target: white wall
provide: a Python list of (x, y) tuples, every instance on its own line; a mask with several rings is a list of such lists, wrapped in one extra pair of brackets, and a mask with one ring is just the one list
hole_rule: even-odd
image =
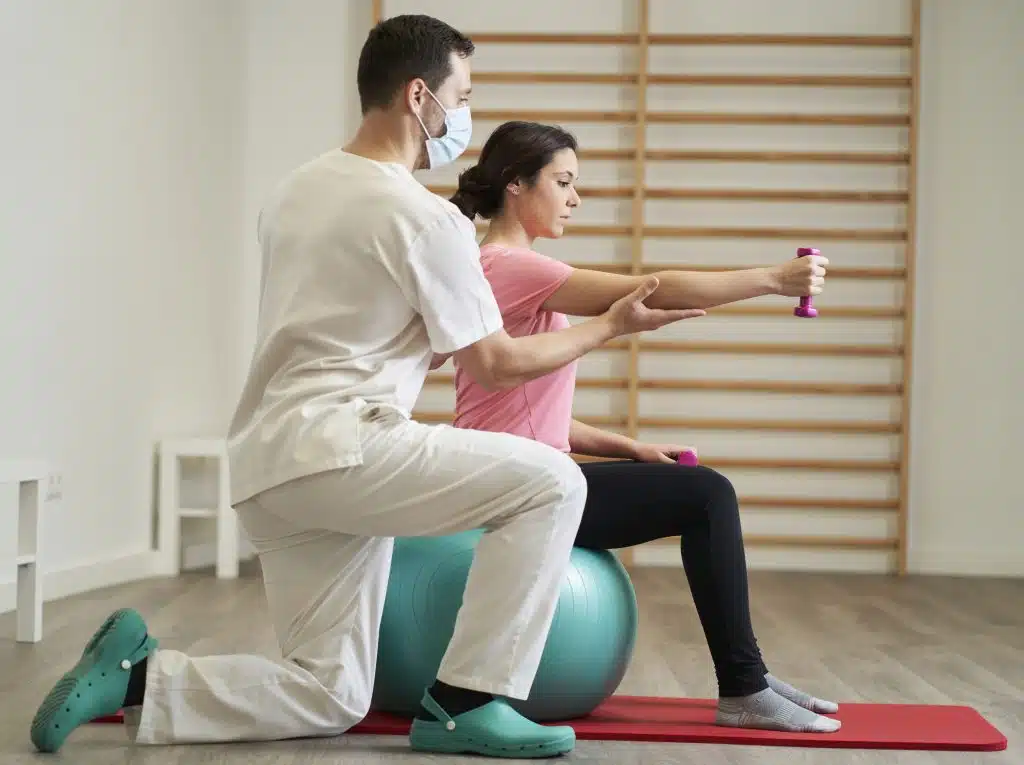
[[(52, 567), (47, 596), (147, 572), (149, 563), (152, 445), (162, 435), (223, 430), (251, 350), (259, 271), (254, 217), (271, 186), (291, 167), (342, 141), (356, 126), (355, 62), (369, 23), (370, 1), (285, 0), (95, 0), (88, 4), (41, 0), (0, 2), (0, 93), (9, 110), (0, 130), (6, 183), (0, 185), (0, 346), (5, 350), (0, 390), (0, 458), (50, 458), (64, 476), (64, 499), (54, 505), (46, 527)], [(1019, 320), (1009, 292), (1022, 273), (1009, 214), (1021, 210), (1020, 89), (1012, 71), (1024, 28), (1020, 4), (1010, 0), (965, 5), (954, 0), (925, 0), (919, 280), (914, 387), (911, 565), (921, 571), (1024, 574), (1020, 488), (1013, 471), (1021, 453)], [(386, 0), (389, 13), (417, 10), (442, 16), (470, 30), (532, 27), (615, 31), (632, 25), (631, 0), (603, 0), (599, 12), (580, 13), (579, 4), (518, 4), (512, 19), (484, 6), (453, 13), (450, 0)], [(781, 32), (803, 29), (789, 17), (707, 11), (718, 3), (687, 4), (688, 18), (672, 18), (661, 0), (653, 5), (659, 30), (685, 27), (755, 32), (774, 21)], [(626, 70), (632, 62), (612, 49), (572, 49), (587, 56), (585, 66), (569, 63), (565, 49), (540, 62), (482, 47), (476, 67)], [(887, 2), (877, 6), (835, 4), (845, 17), (828, 16), (838, 29), (870, 32), (899, 20)], [(478, 106), (563, 107), (564, 90), (536, 88), (530, 101), (514, 100), (508, 88), (478, 86)], [(567, 240), (550, 246), (552, 254), (604, 261), (628, 256), (624, 246)], [(743, 373), (747, 360), (696, 358), (683, 370), (698, 375)], [(701, 332), (776, 333), (790, 331), (787, 324), (742, 321), (729, 327), (702, 324)], [(751, 63), (704, 51), (684, 64), (714, 72)], [(628, 140), (627, 129), (585, 127), (577, 131), (589, 146)], [(587, 182), (630, 181), (628, 167), (586, 165)], [(873, 568), (877, 561), (839, 560), (824, 554), (799, 560), (797, 564)], [(896, 181), (882, 174), (806, 180), (807, 185)], [(610, 203), (591, 201), (585, 209), (598, 223), (627, 213)], [(10, 581), (11, 542), (0, 533), (0, 586)], [(836, 282), (837, 302), (891, 299), (887, 292), (853, 294)], [(775, 259), (782, 249), (770, 244), (761, 252), (741, 251), (734, 260)], [(785, 555), (757, 555), (753, 565), (793, 564)], [(578, 87), (573, 98), (608, 103), (594, 88)], [(581, 406), (595, 411), (614, 403), (588, 394)], [(594, 355), (589, 374), (610, 369), (609, 356)], [(0, 514), (14, 509), (10, 490), (0, 492)], [(722, 446), (758, 448), (758, 440), (745, 438)], [(480, 145), (493, 125), (478, 123), (475, 144)], [(0, 590), (0, 610), (12, 602), (9, 588)], [(978, 342), (986, 337), (1005, 350), (989, 351)], [(881, 366), (865, 372), (887, 378), (893, 370)], [(707, 252), (681, 254), (700, 262)], [(85, 578), (80, 567), (99, 562)], [(730, 186), (740, 175), (717, 178)]]
[(298, 165), (342, 143), (358, 116), (358, 102), (355, 89), (356, 69), (359, 51), (370, 25), (371, 11), (370, 2), (337, 2), (333, 0), (303, 0), (294, 3), (283, 0), (247, 0), (246, 5), (245, 135), (244, 142), (244, 215), (242, 223), (241, 280), (242, 288), (235, 318), (242, 341), (236, 347), (237, 360), (236, 385), (241, 386), (255, 339), (255, 313), (257, 309), (260, 256), (255, 234), (257, 217), (263, 201), (281, 177)]
[(927, 0), (923, 24), (923, 73), (920, 192), (919, 294), (915, 343), (912, 488), (912, 561), (919, 571), (1024, 575), (1024, 491), (1020, 468), (1024, 457), (1024, 320), (1020, 305), (1020, 285), (1024, 279), (1024, 251), (1021, 246), (1020, 215), (1024, 208), (1024, 87), (1024, 5), (1017, 0), (989, 0), (967, 3), (956, 0)]
[[(84, 3), (55, 0), (7, 0), (0, 4), (0, 98), (6, 110), (0, 124), (0, 237), (0, 346), (3, 350), (3, 373), (0, 377), (0, 458), (48, 459), (63, 476), (63, 500), (51, 504), (45, 525), (46, 597), (148, 573), (150, 561), (153, 445), (163, 435), (224, 430), (233, 393), (228, 386), (238, 342), (225, 318), (224, 301), (235, 282), (239, 246), (244, 23), (241, 0), (94, 0)], [(13, 580), (13, 540), (0, 533), (0, 585)], [(11, 518), (13, 495), (8, 487), (0, 496), (4, 524)], [(0, 590), (0, 609), (12, 605), (11, 587)]]
[[(243, 384), (255, 338), (260, 276), (260, 253), (256, 236), (256, 222), (264, 200), (281, 177), (298, 165), (342, 143), (358, 114), (358, 101), (354, 87), (359, 50), (371, 23), (370, 3), (329, 0), (246, 0), (244, 11), (244, 76), (238, 87), (244, 92), (245, 110), (241, 144), (244, 155), (241, 183), (243, 213), (237, 233), (242, 245), (233, 251), (230, 266), (234, 276), (226, 320), (232, 340), (228, 353), (230, 391), (234, 394)], [(208, 523), (183, 530), (182, 566), (190, 568), (213, 564), (216, 550)], [(249, 556), (252, 550), (242, 534), (242, 553)]]

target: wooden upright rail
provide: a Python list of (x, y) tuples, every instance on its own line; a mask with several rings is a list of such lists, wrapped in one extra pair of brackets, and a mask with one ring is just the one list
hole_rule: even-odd
[[(808, 458), (752, 457), (701, 453), (701, 463), (717, 469), (802, 472), (819, 475), (892, 475), (898, 480), (897, 497), (884, 499), (757, 495), (740, 497), (743, 512), (773, 509), (896, 515), (896, 535), (873, 537), (833, 535), (746, 535), (747, 546), (893, 551), (896, 572), (907, 572), (910, 384), (913, 335), (919, 103), (921, 0), (910, 0), (909, 35), (662, 34), (650, 32), (650, 0), (636, 0), (636, 30), (620, 33), (469, 32), (477, 46), (514, 45), (551, 46), (630, 46), (636, 51), (636, 70), (619, 73), (508, 71), (473, 71), (474, 85), (607, 85), (633, 88), (636, 108), (580, 109), (546, 109), (476, 108), (473, 115), (479, 123), (514, 119), (631, 126), (634, 138), (632, 148), (588, 146), (580, 150), (580, 161), (631, 162), (632, 183), (581, 188), (583, 197), (632, 202), (629, 223), (573, 225), (566, 233), (571, 236), (629, 240), (629, 262), (571, 264), (580, 267), (634, 275), (677, 269), (696, 271), (723, 270), (713, 262), (654, 264), (643, 259), (646, 239), (717, 239), (869, 244), (878, 243), (904, 250), (903, 262), (886, 267), (833, 259), (828, 273), (831, 281), (886, 282), (902, 286), (903, 298), (897, 305), (824, 304), (818, 321), (902, 322), (898, 340), (889, 343), (672, 340), (635, 337), (606, 344), (602, 352), (627, 352), (627, 372), (600, 378), (580, 376), (580, 391), (626, 391), (621, 412), (578, 419), (635, 436), (645, 431), (690, 429), (712, 431), (803, 433), (897, 437), (900, 453), (889, 458)], [(659, 46), (768, 46), (798, 48), (896, 49), (909, 51), (909, 71), (893, 73), (652, 73), (649, 52)], [(702, 111), (693, 109), (649, 110), (647, 97), (651, 86), (828, 88), (886, 90), (906, 93), (907, 110), (877, 113)], [(737, 379), (684, 379), (641, 377), (639, 360), (646, 354), (713, 354), (731, 356), (894, 360), (901, 368), (900, 380), (888, 382)], [(899, 167), (907, 177), (903, 188), (776, 188), (718, 187), (664, 188), (647, 182), (649, 164), (662, 162)], [(680, 416), (645, 416), (640, 407), (640, 391), (700, 391), (891, 400), (899, 404), (897, 419), (832, 418), (784, 419), (702, 416), (699, 411), (672, 413)], [(905, 225), (892, 227), (749, 225), (738, 219), (731, 225), (655, 225), (647, 222), (648, 200), (849, 205), (905, 205)], [(904, 145), (885, 150), (716, 148), (657, 148), (649, 146), (650, 125), (855, 126), (865, 130), (902, 128), (908, 137)], [(790, 315), (792, 303), (757, 302), (713, 308), (710, 316), (771, 318)], [(424, 422), (449, 422), (453, 413), (427, 410), (415, 413)], [(452, 387), (452, 375), (441, 372), (428, 377), (428, 386)], [(383, 17), (382, 0), (373, 0), (374, 22)], [(455, 188), (442, 184), (430, 187), (447, 198)], [(479, 157), (478, 147), (467, 150), (466, 159)]]
[[(646, 195), (646, 164), (645, 160), (648, 116), (647, 101), (649, 58), (649, 34), (650, 0), (637, 0), (637, 29), (636, 56), (638, 70), (635, 77), (635, 93), (636, 107), (633, 119), (634, 127), (634, 156), (633, 161), (631, 253), (630, 273), (637, 276), (643, 273)], [(632, 438), (638, 438), (640, 425), (639, 401), (640, 379), (640, 339), (637, 334), (628, 339), (629, 351), (627, 380), (627, 413), (626, 434)], [(626, 566), (634, 562), (634, 552), (631, 547), (620, 551), (620, 557)]]
[(907, 181), (908, 195), (906, 221), (907, 236), (904, 260), (905, 277), (903, 299), (904, 314), (902, 343), (904, 350), (902, 375), (903, 391), (901, 405), (901, 421), (906, 424), (901, 434), (898, 498), (898, 569), (901, 576), (908, 572), (909, 530), (909, 477), (911, 393), (913, 334), (913, 321), (916, 273), (918, 142), (920, 83), (921, 5), (921, 0), (911, 0), (910, 81), (910, 127), (908, 135), (908, 160)]

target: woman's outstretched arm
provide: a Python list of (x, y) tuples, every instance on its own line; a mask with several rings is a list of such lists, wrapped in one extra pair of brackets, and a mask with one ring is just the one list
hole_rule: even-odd
[[(660, 285), (644, 303), (651, 308), (671, 309), (692, 308), (704, 309), (766, 295), (779, 295), (797, 297), (819, 294), (822, 290), (828, 261), (819, 255), (800, 258), (794, 258), (775, 266), (715, 272), (702, 272), (679, 270), (665, 270), (654, 273)], [(647, 277), (623, 275), (581, 268), (577, 268), (560, 287), (545, 300), (543, 309), (574, 316), (592, 316), (601, 314), (613, 303), (637, 287)]]

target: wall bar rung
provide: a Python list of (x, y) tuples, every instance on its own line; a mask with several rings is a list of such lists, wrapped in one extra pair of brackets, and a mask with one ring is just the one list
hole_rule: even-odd
[[(799, 113), (788, 113), (694, 112), (673, 111), (669, 112), (647, 112), (646, 120), (650, 124), (719, 124), (742, 125), (823, 125), (901, 127), (909, 125), (909, 116), (905, 114)], [(474, 112), (474, 118), (483, 122), (503, 122), (511, 120), (527, 120), (548, 123), (604, 123), (635, 124), (636, 111), (600, 110), (517, 110), (481, 109)]]
[[(900, 35), (835, 35), (723, 34), (649, 34), (649, 45), (669, 45), (674, 46), (701, 45), (832, 47), (890, 47), (905, 48), (911, 46), (911, 37)], [(563, 45), (635, 45), (639, 42), (637, 33), (593, 33), (473, 32), (467, 34), (478, 44), (540, 44)]]
[[(863, 396), (899, 396), (903, 387), (897, 383), (878, 384), (866, 383), (748, 380), (674, 379), (661, 379), (643, 378), (636, 382), (637, 390), (654, 391), (701, 391), (767, 393), (858, 397)], [(627, 390), (630, 386), (630, 377), (614, 378), (577, 378), (576, 387), (580, 389), (615, 390)], [(454, 383), (454, 374), (433, 373), (427, 377), (426, 385), (451, 387)]]
[[(668, 74), (650, 73), (647, 77), (648, 85), (799, 87), (840, 87), (863, 88), (901, 89), (910, 87), (910, 78), (903, 75), (781, 75), (733, 74)], [(571, 72), (481, 71), (472, 73), (473, 82), (484, 84), (589, 84), (634, 85), (639, 81), (636, 73), (599, 73)]]
[[(866, 344), (777, 343), (765, 342), (643, 340), (640, 347), (643, 352), (660, 353), (716, 354), (739, 355), (763, 355), (849, 357), (900, 357), (904, 351), (900, 345)], [(611, 341), (600, 348), (607, 351), (625, 350), (628, 346), (622, 341)]]
[[(760, 431), (833, 433), (838, 434), (872, 434), (876, 435), (897, 434), (902, 430), (900, 424), (895, 422), (842, 420), (788, 420), (700, 418), (638, 417), (637, 428), (645, 429)], [(579, 416), (579, 421), (599, 427), (627, 427), (629, 418), (625, 416)], [(455, 414), (451, 412), (416, 411), (414, 417), (419, 421), (431, 423), (451, 423)]]
[[(696, 188), (670, 188), (648, 187), (645, 192), (646, 199), (664, 199), (710, 201), (722, 200), (729, 201), (814, 202), (831, 203), (907, 203), (907, 191), (869, 190), (762, 189)], [(583, 187), (577, 189), (582, 199), (628, 199), (632, 197), (633, 191), (631, 186), (605, 186), (601, 187)], [(455, 185), (430, 185), (430, 191), (449, 199), (455, 192)]]
[[(826, 152), (818, 151), (739, 150), (667, 149), (647, 149), (644, 155), (646, 160), (658, 162), (709, 162), (791, 164), (804, 164), (907, 165), (910, 156), (904, 152), (835, 151)], [(635, 149), (603, 149), (582, 147), (578, 155), (581, 161), (632, 161), (635, 155)], [(472, 146), (464, 155), (468, 159), (479, 158), (480, 149)]]

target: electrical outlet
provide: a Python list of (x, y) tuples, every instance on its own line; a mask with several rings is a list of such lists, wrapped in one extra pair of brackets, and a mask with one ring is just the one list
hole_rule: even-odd
[(60, 474), (53, 474), (48, 477), (46, 488), (46, 500), (50, 501), (62, 499), (63, 495), (63, 476)]

